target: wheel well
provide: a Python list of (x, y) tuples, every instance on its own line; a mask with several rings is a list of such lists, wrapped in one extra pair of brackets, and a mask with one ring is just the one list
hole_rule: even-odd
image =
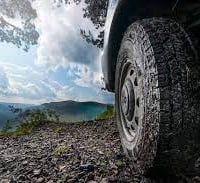
[(135, 21), (147, 18), (156, 17), (163, 17), (175, 19), (177, 20), (176, 14), (177, 14), (179, 8), (187, 7), (188, 2), (186, 1), (188, 0), (182, 0), (180, 5), (176, 3), (180, 1), (174, 0), (167, 0), (169, 1), (161, 0), (121, 0), (116, 10), (112, 23), (109, 37), (108, 46), (108, 73), (109, 71), (108, 77), (109, 83), (108, 83), (110, 91), (114, 92), (115, 82), (115, 74), (116, 64), (118, 53), (123, 35), (129, 25), (133, 23)]

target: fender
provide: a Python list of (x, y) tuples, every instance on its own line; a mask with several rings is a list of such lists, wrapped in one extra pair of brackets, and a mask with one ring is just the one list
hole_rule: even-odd
[[(195, 9), (200, 10), (200, 2), (197, 2), (200, 0), (190, 0), (192, 1), (184, 0), (167, 0), (169, 1), (163, 0), (110, 0), (108, 8), (106, 24), (105, 24), (104, 47), (102, 53), (102, 68), (104, 76), (104, 80), (106, 85), (106, 89), (111, 92), (114, 92), (115, 80), (115, 70), (118, 53), (123, 35), (129, 25), (135, 21), (140, 20), (145, 18), (156, 17), (163, 17), (175, 19), (180, 23), (184, 25), (184, 27), (189, 27), (192, 25), (196, 25), (195, 30), (198, 34), (200, 30), (200, 18), (194, 18), (194, 21), (188, 21), (186, 17), (192, 17), (188, 15)], [(200, 11), (195, 14), (196, 17), (200, 17)], [(196, 28), (198, 22), (198, 30)], [(190, 25), (186, 25), (189, 22)]]

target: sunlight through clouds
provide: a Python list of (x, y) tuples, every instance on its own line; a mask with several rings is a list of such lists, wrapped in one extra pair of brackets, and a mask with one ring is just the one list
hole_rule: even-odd
[[(37, 13), (37, 17), (34, 21), (36, 28), (40, 35), (37, 45), (30, 49), (28, 53), (24, 53), (24, 51), (9, 44), (4, 47), (5, 43), (0, 46), (2, 53), (0, 53), (0, 101), (27, 103), (34, 104), (56, 101), (74, 100), (81, 101), (94, 101), (106, 103), (113, 103), (113, 96), (105, 91), (100, 91), (103, 86), (102, 75), (100, 61), (100, 50), (94, 46), (87, 43), (80, 35), (80, 29), (93, 30), (95, 36), (95, 30), (97, 32), (93, 25), (88, 19), (84, 19), (82, 9), (84, 6), (83, 2), (78, 6), (74, 5), (57, 7), (53, 5), (54, 0), (35, 0), (33, 6)], [(19, 19), (15, 20), (9, 19), (9, 22), (15, 24), (19, 24)]]
[(99, 53), (99, 50), (95, 47), (86, 43), (80, 36), (80, 28), (84, 27), (88, 29), (93, 29), (92, 23), (87, 20), (83, 18), (82, 10), (83, 6), (69, 5), (71, 6), (62, 6), (59, 8), (53, 8), (52, 1), (45, 1), (36, 1), (35, 6), (38, 14), (38, 18), (36, 22), (37, 27), (40, 33), (39, 45), (38, 46), (36, 63), (44, 66), (50, 69), (54, 69), (61, 66), (66, 67), (71, 63), (80, 64), (84, 64), (91, 67), (92, 69), (99, 70), (99, 68), (97, 68), (98, 64), (95, 64)]

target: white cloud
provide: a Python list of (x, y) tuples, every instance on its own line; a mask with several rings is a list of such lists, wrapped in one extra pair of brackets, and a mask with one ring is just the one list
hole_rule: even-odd
[(70, 63), (83, 64), (87, 65), (92, 67), (92, 69), (97, 69), (95, 61), (98, 56), (98, 50), (93, 46), (88, 44), (81, 38), (80, 33), (80, 28), (91, 29), (95, 30), (92, 24), (89, 20), (83, 18), (83, 11), (82, 13), (83, 4), (78, 6), (71, 4), (70, 6), (65, 5), (55, 9), (52, 5), (54, 0), (45, 0), (41, 1), (39, 0), (34, 4), (38, 14), (38, 19), (36, 23), (38, 29), (40, 33), (39, 45), (37, 53), (37, 58), (36, 63), (43, 65), (48, 68), (54, 69), (61, 66), (68, 67)]
[[(25, 66), (0, 61), (1, 68), (0, 71), (0, 101), (24, 103), (42, 103), (54, 101), (72, 100), (85, 101), (91, 100), (108, 103), (113, 101), (113, 96), (100, 90), (103, 84), (101, 79), (102, 75), (100, 67), (100, 63), (99, 50), (93, 46), (86, 43), (80, 36), (80, 28), (86, 29), (95, 30), (92, 24), (89, 20), (83, 18), (82, 12), (83, 4), (79, 6), (73, 5), (56, 8), (52, 6), (54, 0), (36, 0), (33, 6), (37, 9), (38, 18), (36, 21), (36, 25), (40, 35), (35, 61), (35, 66), (29, 65), (29, 63)], [(59, 78), (54, 79), (50, 79), (49, 71), (57, 72), (60, 67), (66, 68), (66, 80), (65, 84), (60, 84)]]
[(8, 88), (9, 84), (9, 82), (6, 74), (3, 68), (0, 68), (0, 90), (3, 90)]
[(87, 66), (83, 65), (82, 66), (76, 67), (74, 68), (76, 69), (72, 69), (73, 71), (73, 73), (76, 77), (76, 79), (74, 79), (74, 83), (79, 86), (84, 87), (86, 87), (96, 89), (98, 90), (104, 86), (104, 84), (101, 78), (102, 78), (102, 74), (99, 72), (91, 71)]
[[(80, 75), (75, 80), (75, 84), (84, 87), (97, 87), (102, 88), (101, 74), (102, 76), (101, 70), (99, 54), (99, 50), (95, 47), (87, 43), (80, 35), (80, 28), (87, 30), (93, 30), (94, 34), (98, 33), (97, 32), (92, 23), (87, 19), (83, 18), (83, 10), (84, 5), (82, 2), (79, 6), (72, 4), (70, 6), (64, 5), (59, 8), (52, 7), (53, 0), (44, 0), (42, 1), (38, 0), (34, 5), (37, 11), (38, 15), (38, 19), (36, 23), (38, 29), (40, 33), (39, 46), (38, 45), (36, 64), (45, 67), (46, 69), (50, 69), (55, 70), (60, 67), (70, 68), (69, 75), (76, 78), (79, 71), (74, 72), (74, 68), (80, 71)], [(83, 72), (83, 68), (87, 70), (87, 72)]]
[(37, 71), (30, 67), (26, 66), (21, 66), (0, 61), (0, 65), (3, 67), (0, 70), (0, 83), (1, 81), (0, 88), (0, 99), (2, 99), (4, 95), (5, 96), (12, 101), (19, 100), (20, 100), (21, 97), (21, 102), (27, 101), (31, 101), (31, 103), (36, 103), (47, 102), (52, 101), (65, 100), (69, 99), (70, 95), (69, 91), (71, 91), (71, 88), (65, 85), (64, 86), (60, 85), (57, 81), (55, 81), (45, 78), (45, 74), (43, 71), (43, 74)]

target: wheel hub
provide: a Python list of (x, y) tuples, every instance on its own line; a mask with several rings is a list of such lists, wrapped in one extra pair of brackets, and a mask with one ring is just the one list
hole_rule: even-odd
[(140, 99), (139, 94), (138, 89), (139, 91), (138, 82), (138, 77), (137, 72), (132, 68), (134, 67), (129, 67), (128, 69), (123, 72), (123, 79), (124, 77), (123, 84), (121, 90), (121, 107), (122, 125), (126, 136), (130, 141), (134, 139), (137, 133), (138, 128), (139, 118), (138, 113), (139, 115)]
[(134, 105), (135, 101), (135, 97), (133, 85), (130, 79), (128, 78), (127, 78), (124, 84), (122, 89), (121, 100), (123, 113), (127, 118), (130, 122), (132, 120), (134, 112), (135, 107)]

